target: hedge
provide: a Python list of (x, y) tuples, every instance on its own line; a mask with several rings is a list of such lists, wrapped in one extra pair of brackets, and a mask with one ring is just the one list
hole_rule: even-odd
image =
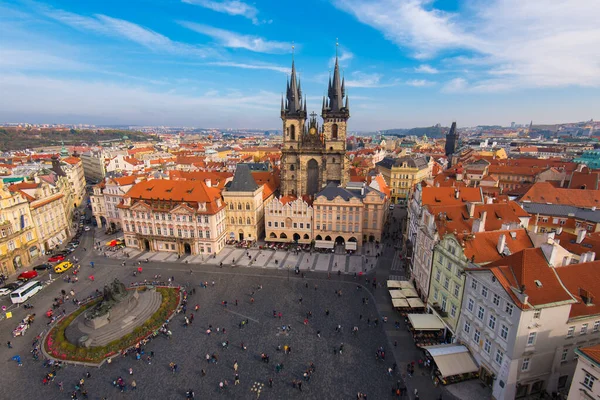
[(59, 321), (57, 325), (52, 328), (44, 341), (45, 349), (48, 354), (56, 359), (65, 360), (98, 363), (106, 358), (132, 346), (153, 334), (169, 317), (176, 309), (179, 304), (179, 288), (169, 288), (161, 287), (156, 289), (162, 296), (162, 301), (157, 311), (142, 325), (136, 328), (130, 333), (119, 339), (113, 341), (104, 346), (99, 346), (87, 348), (78, 346), (71, 343), (65, 338), (65, 330), (73, 321), (80, 314), (98, 303), (99, 299), (90, 302), (82, 306), (65, 318)]

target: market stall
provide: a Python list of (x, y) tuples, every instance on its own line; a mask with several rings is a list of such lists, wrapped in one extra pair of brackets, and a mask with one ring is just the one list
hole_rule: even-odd
[(440, 344), (443, 340), (445, 327), (442, 321), (435, 314), (414, 314), (412, 313), (407, 315), (407, 319), (406, 319), (408, 330), (412, 333), (415, 344), (418, 347), (430, 346)]
[(410, 289), (413, 289), (414, 287), (410, 282), (406, 281), (388, 280), (387, 283), (387, 287), (390, 288)]
[(442, 383), (443, 385), (455, 383), (478, 377), (479, 370), (467, 348), (463, 345), (447, 344), (423, 347), (428, 362), (434, 365), (434, 371), (432, 376), (436, 384)]
[(392, 299), (405, 299), (406, 297), (402, 290), (389, 290), (390, 295)]
[(407, 298), (417, 298), (419, 297), (415, 289), (413, 288), (403, 288), (402, 291)]
[(404, 316), (407, 314), (410, 309), (409, 302), (408, 304), (407, 299), (399, 298), (393, 298), (392, 301), (393, 307), (396, 309)]
[(414, 311), (418, 311), (423, 312), (425, 309), (425, 304), (418, 297), (416, 298), (407, 298), (407, 301), (409, 305)]

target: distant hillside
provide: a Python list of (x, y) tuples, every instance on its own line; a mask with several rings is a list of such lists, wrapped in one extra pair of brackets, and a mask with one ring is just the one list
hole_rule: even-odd
[(144, 133), (126, 130), (105, 130), (43, 129), (38, 130), (24, 128), (0, 127), (0, 151), (6, 151), (37, 148), (45, 146), (57, 146), (64, 142), (65, 146), (80, 145), (83, 143), (90, 145), (94, 145), (106, 141), (122, 141), (125, 135), (132, 142), (146, 141), (152, 140), (155, 136)]
[(409, 129), (392, 129), (384, 131), (384, 134), (393, 135), (405, 135), (409, 136), (411, 135), (420, 137), (426, 135), (431, 138), (442, 138), (449, 131), (449, 127), (443, 127), (436, 125), (437, 126), (425, 127), (420, 127)]

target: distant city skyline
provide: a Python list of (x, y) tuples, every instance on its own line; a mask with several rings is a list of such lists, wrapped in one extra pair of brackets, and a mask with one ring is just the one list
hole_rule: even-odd
[(591, 0), (547, 1), (491, 0), (487, 2), (410, 0), (354, 0), (306, 1), (290, 7), (280, 2), (248, 2), (237, 0), (127, 1), (84, 2), (0, 0), (0, 121), (13, 122), (112, 125), (191, 126), (265, 130), (282, 129), (279, 114), (280, 99), (291, 66), (292, 48), (310, 111), (319, 112), (336, 50), (346, 79), (350, 105), (349, 131), (364, 131), (431, 126), (439, 123), (446, 127), (456, 120), (459, 126), (494, 125), (510, 126), (510, 122), (544, 124), (585, 121), (598, 116), (600, 73), (600, 33), (592, 16), (600, 13), (600, 3)]

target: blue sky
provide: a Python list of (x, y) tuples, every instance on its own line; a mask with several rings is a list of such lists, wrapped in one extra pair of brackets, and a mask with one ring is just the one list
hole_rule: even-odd
[(296, 63), (310, 109), (318, 112), (337, 48), (350, 97), (350, 130), (367, 130), (448, 124), (455, 119), (461, 127), (479, 124), (548, 123), (584, 120), (596, 117), (600, 98), (600, 27), (593, 15), (600, 15), (600, 2), (593, 0), (462, 0), (441, 1), (419, 0), (330, 0), (278, 1), (206, 0), (0, 1), (0, 122), (131, 124), (272, 129), (281, 127), (278, 108), (291, 63), (293, 43)]

